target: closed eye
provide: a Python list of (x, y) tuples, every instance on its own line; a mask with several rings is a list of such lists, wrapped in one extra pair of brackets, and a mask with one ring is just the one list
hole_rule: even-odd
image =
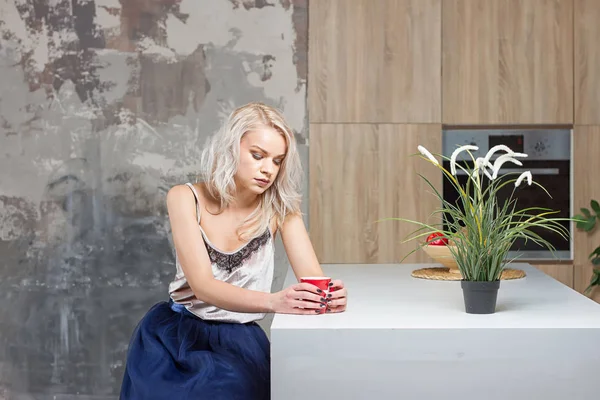
[(263, 157), (260, 154), (256, 153), (253, 152), (252, 155), (254, 159), (259, 160)]

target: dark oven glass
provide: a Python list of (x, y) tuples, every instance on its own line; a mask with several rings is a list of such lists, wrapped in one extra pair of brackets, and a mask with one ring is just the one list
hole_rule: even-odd
[[(548, 196), (542, 189), (535, 185), (528, 186), (525, 179), (514, 192), (513, 198), (517, 200), (517, 210), (529, 207), (538, 207), (547, 208), (560, 212), (552, 216), (570, 218), (570, 189), (569, 184), (570, 162), (566, 160), (532, 160), (526, 161), (521, 159), (523, 166), (507, 167), (511, 163), (506, 163), (502, 166), (517, 172), (531, 171), (534, 181), (542, 185), (552, 197)], [(531, 229), (554, 246), (557, 251), (570, 251), (570, 243), (558, 234), (546, 229)], [(445, 176), (443, 183), (443, 196), (446, 201), (453, 203), (462, 209), (456, 189)], [(511, 250), (520, 252), (541, 251), (547, 250), (528, 239), (526, 244), (524, 240), (519, 239), (512, 245)], [(500, 205), (510, 197), (515, 184), (509, 184), (499, 191), (497, 198)], [(457, 177), (462, 187), (466, 184), (468, 177), (458, 169)], [(473, 161), (462, 161), (460, 163), (471, 169)], [(561, 224), (570, 231), (570, 223), (566, 221)], [(444, 167), (450, 172), (449, 161), (444, 161)], [(489, 178), (483, 177), (484, 187)], [(502, 167), (500, 175), (504, 169)]]

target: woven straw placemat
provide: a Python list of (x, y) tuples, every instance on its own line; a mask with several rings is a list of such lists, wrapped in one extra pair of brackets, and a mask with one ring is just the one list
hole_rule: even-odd
[[(449, 268), (439, 267), (431, 267), (414, 270), (411, 274), (411, 276), (422, 279), (454, 281), (459, 281), (463, 278), (458, 270), (454, 270), (450, 271)], [(523, 270), (507, 268), (502, 271), (501, 280), (519, 279), (527, 276)]]

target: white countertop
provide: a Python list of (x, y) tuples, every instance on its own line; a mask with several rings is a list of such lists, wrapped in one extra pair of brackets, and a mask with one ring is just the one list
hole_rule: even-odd
[[(465, 313), (460, 281), (438, 281), (413, 278), (409, 275), (415, 269), (430, 265), (323, 265), (324, 273), (343, 280), (349, 289), (349, 305), (346, 313), (317, 315), (275, 315), (271, 330), (271, 382), (273, 400), (301, 400), (322, 393), (349, 400), (380, 399), (396, 399), (527, 400), (535, 399), (554, 400), (598, 398), (597, 376), (600, 365), (600, 349), (597, 344), (600, 333), (600, 305), (541, 272), (528, 264), (514, 264), (510, 267), (526, 270), (527, 278), (501, 281), (496, 314), (478, 315)], [(286, 284), (294, 283), (295, 279), (290, 270)]]
[[(495, 314), (477, 315), (465, 313), (462, 290), (459, 281), (441, 281), (413, 278), (410, 274), (415, 269), (426, 267), (432, 264), (355, 264), (323, 265), (324, 273), (335, 279), (342, 279), (348, 289), (348, 310), (339, 314), (309, 315), (275, 315), (270, 331), (293, 329), (484, 329), (512, 328), (516, 329), (577, 328), (600, 328), (600, 305), (550, 277), (528, 264), (516, 263), (509, 267), (525, 270), (527, 277), (515, 280), (505, 280), (501, 282)], [(296, 282), (291, 269), (286, 278), (285, 287)]]

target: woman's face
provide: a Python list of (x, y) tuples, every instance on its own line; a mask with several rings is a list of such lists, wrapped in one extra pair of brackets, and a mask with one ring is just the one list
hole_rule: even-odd
[(280, 132), (273, 128), (264, 126), (245, 133), (240, 142), (240, 155), (239, 166), (235, 176), (236, 185), (238, 189), (248, 190), (257, 194), (262, 194), (272, 185), (277, 176), (286, 153), (286, 142), (284, 137)]

